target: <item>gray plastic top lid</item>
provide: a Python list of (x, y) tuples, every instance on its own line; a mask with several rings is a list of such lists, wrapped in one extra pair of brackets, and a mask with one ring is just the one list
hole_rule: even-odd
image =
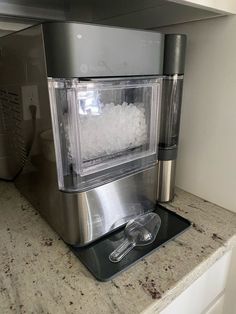
[(163, 67), (164, 35), (158, 32), (111, 27), (89, 24), (62, 22), (51, 22), (42, 24), (43, 35), (45, 48), (47, 71), (48, 76), (59, 78), (82, 77), (105, 77), (143, 75), (163, 75)]

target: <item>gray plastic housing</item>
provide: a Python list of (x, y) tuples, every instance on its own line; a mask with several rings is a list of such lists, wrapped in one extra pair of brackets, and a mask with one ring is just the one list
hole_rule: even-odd
[(46, 56), (47, 72), (48, 77), (60, 78), (87, 77), (112, 77), (127, 76), (162, 75), (163, 69), (164, 35), (157, 32), (121, 28), (87, 24), (61, 22), (46, 23), (42, 24), (43, 36)]

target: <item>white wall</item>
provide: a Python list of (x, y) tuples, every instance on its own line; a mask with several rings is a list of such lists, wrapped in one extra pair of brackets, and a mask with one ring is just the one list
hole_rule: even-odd
[(230, 16), (183, 24), (160, 29), (166, 32), (179, 32), (188, 34), (188, 43), (185, 81), (182, 111), (180, 141), (176, 182), (178, 186), (205, 199), (231, 210), (236, 211), (236, 16)]

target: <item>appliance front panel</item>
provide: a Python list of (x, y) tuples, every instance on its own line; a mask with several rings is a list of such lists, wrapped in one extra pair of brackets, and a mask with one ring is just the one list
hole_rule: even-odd
[(49, 223), (67, 243), (77, 246), (82, 246), (90, 243), (122, 226), (129, 220), (142, 213), (154, 210), (156, 201), (157, 177), (157, 166), (152, 167), (143, 171), (103, 185), (86, 192), (78, 193), (65, 193), (58, 190), (57, 183), (55, 163), (47, 160), (42, 160), (37, 162), (40, 167), (39, 172), (26, 173), (17, 178), (16, 185), (20, 190), (40, 212)]

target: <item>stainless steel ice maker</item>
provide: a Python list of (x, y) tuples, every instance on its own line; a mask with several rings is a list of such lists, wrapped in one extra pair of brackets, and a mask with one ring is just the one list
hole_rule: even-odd
[(154, 209), (160, 187), (173, 186), (175, 180), (164, 181), (163, 176), (164, 170), (158, 172), (160, 144), (159, 137), (165, 115), (163, 108), (163, 88), (165, 81), (163, 74), (164, 53), (165, 35), (151, 31), (134, 30), (77, 23), (54, 22), (38, 25), (0, 38), (0, 87), (1, 137), (4, 143), (4, 151), (0, 151), (4, 167), (0, 167), (0, 176), (5, 179), (13, 179), (19, 189), (66, 242), (80, 247), (92, 242), (122, 226), (131, 218)]

